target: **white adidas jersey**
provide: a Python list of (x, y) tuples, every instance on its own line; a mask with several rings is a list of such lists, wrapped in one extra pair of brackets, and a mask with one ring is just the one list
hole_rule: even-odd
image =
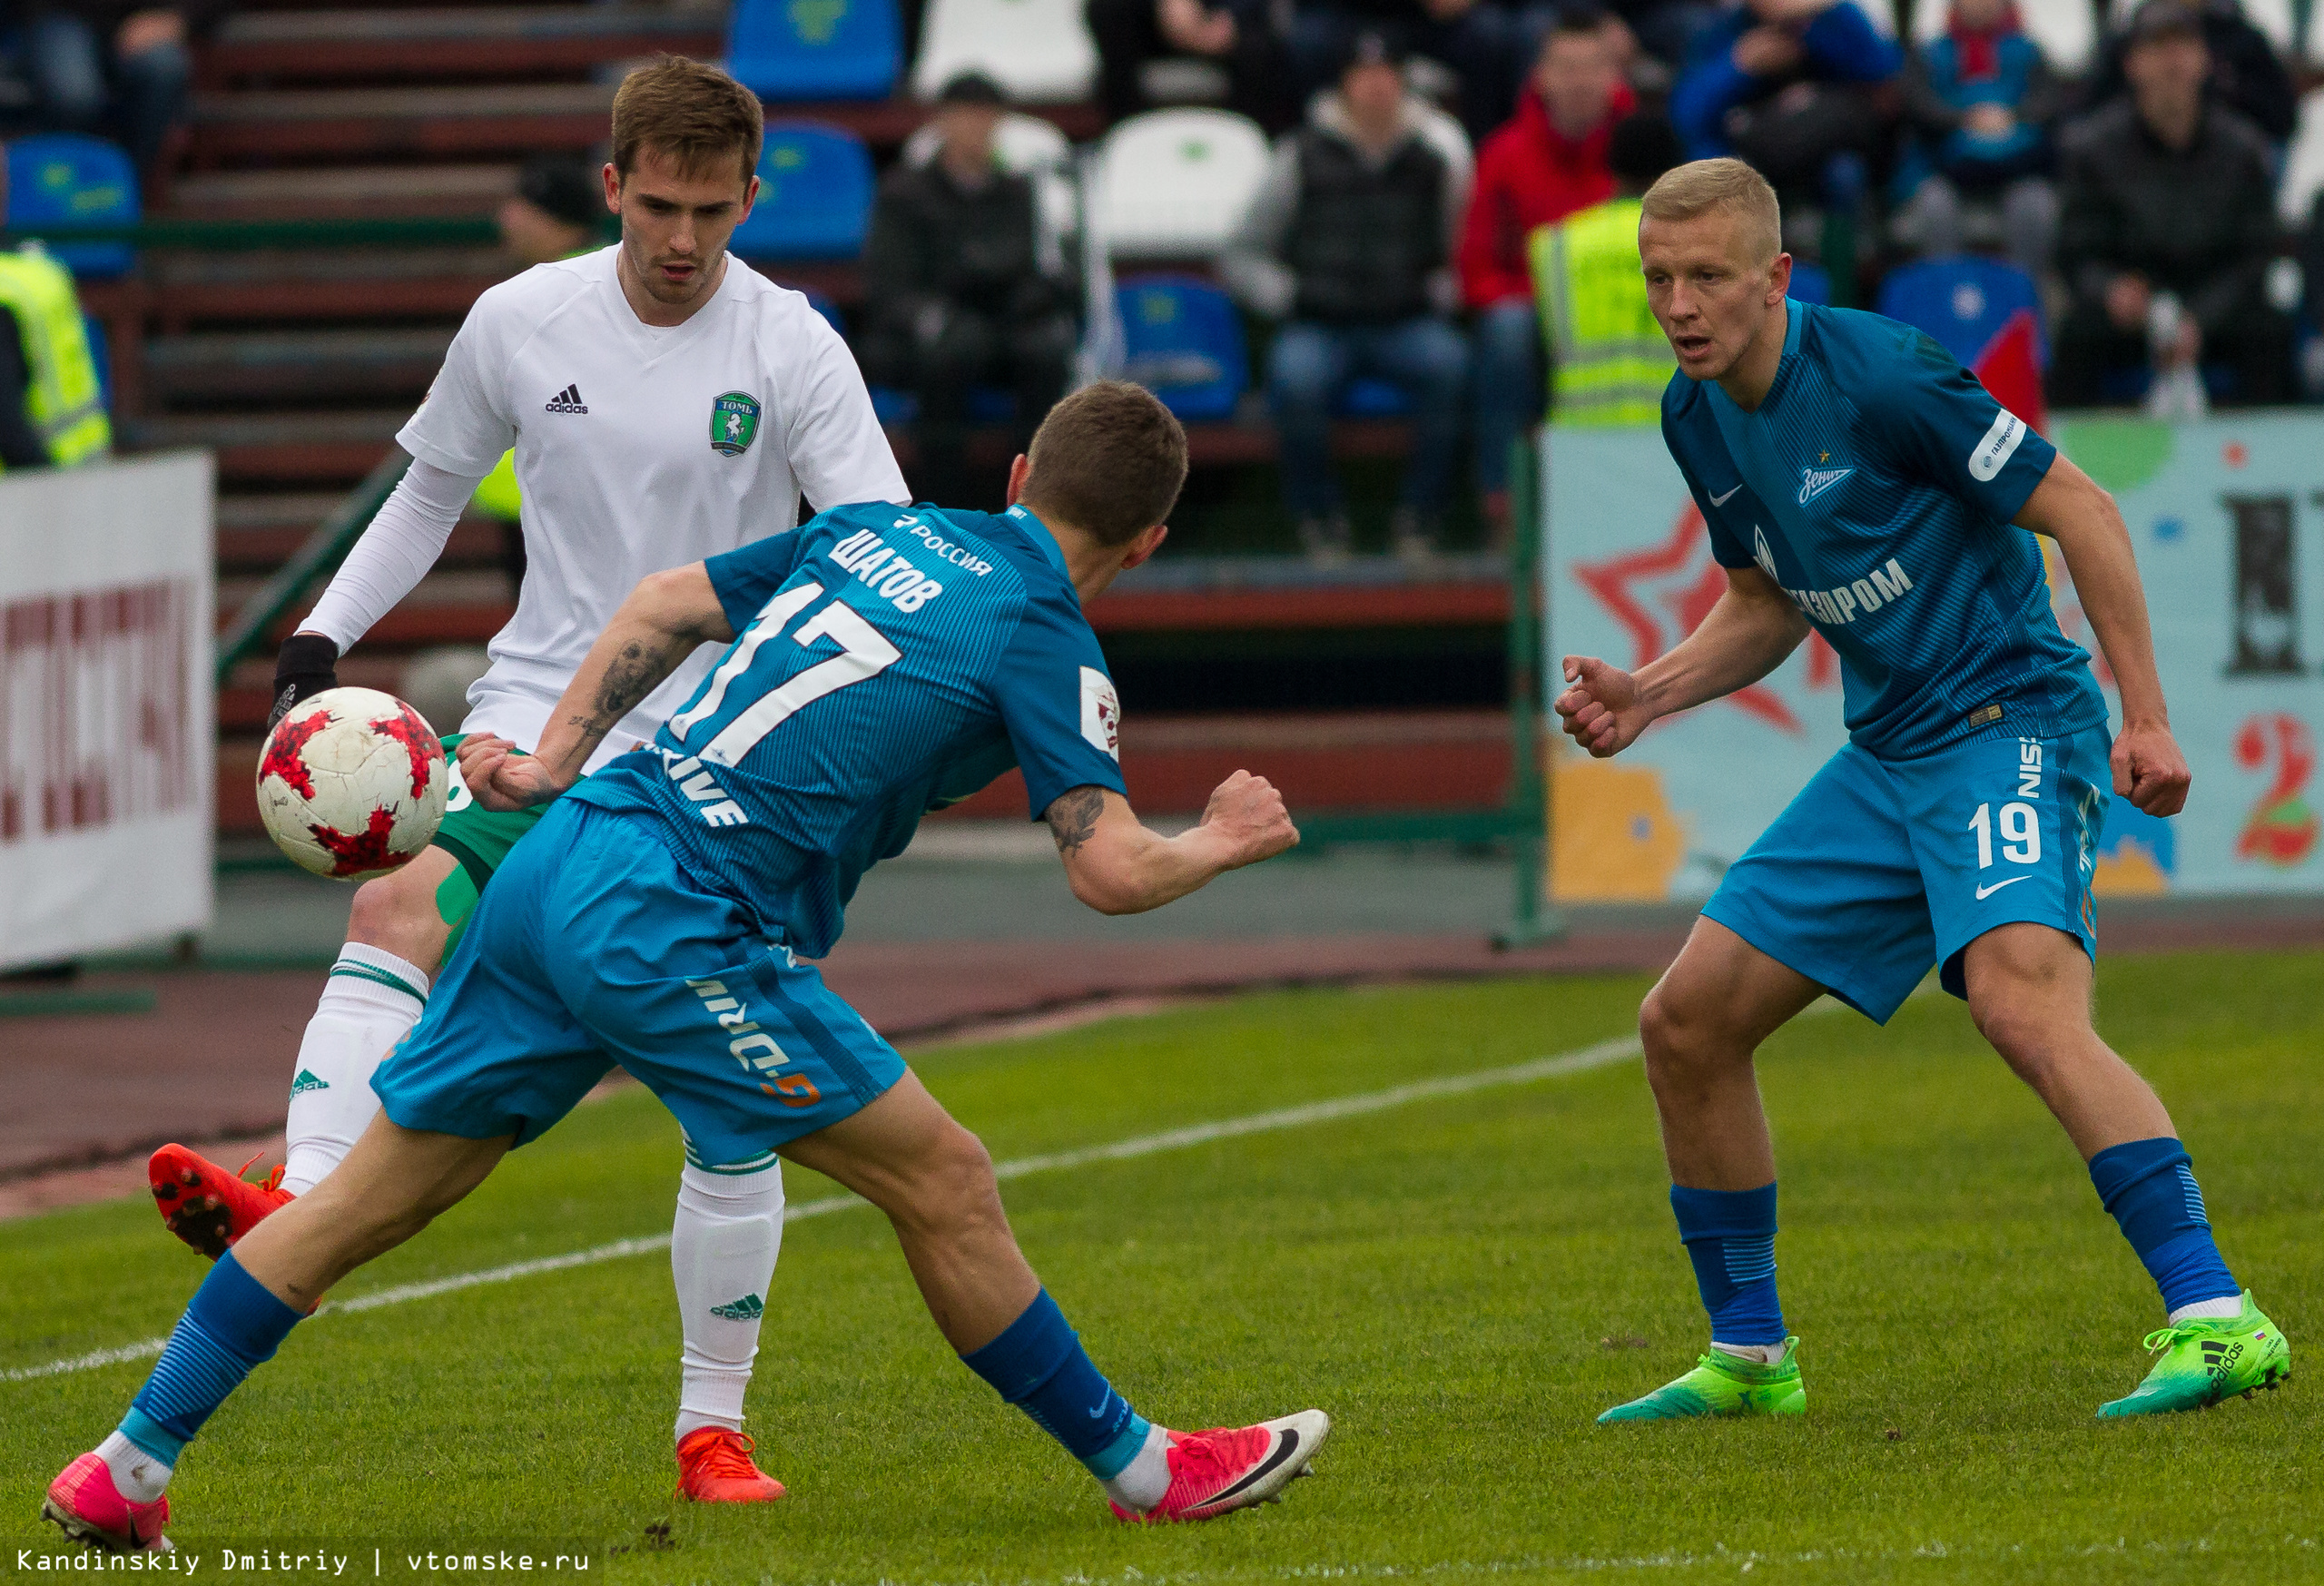
[[(628, 305), (616, 277), (617, 245), (531, 270), (487, 291), (471, 309), (427, 399), (396, 438), (413, 457), (457, 475), (482, 477), (513, 444), (527, 565), (515, 616), (489, 644), (491, 668), (470, 688), (464, 728), (536, 746), (557, 700), (620, 603), (643, 577), (796, 527), (802, 491), (817, 510), (861, 501), (910, 499), (850, 350), (802, 294), (775, 285), (732, 257), (712, 300), (676, 328), (646, 327)], [(592, 758), (590, 769), (648, 739), (699, 684), (717, 653), (704, 647), (618, 724)]]

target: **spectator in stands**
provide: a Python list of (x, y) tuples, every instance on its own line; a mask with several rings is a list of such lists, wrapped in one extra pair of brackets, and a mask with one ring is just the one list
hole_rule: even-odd
[(1268, 395), (1280, 431), (1284, 489), (1305, 550), (1319, 561), (1344, 559), (1350, 547), (1349, 523), (1329, 452), (1333, 405), (1356, 376), (1379, 376), (1403, 388), (1412, 405), (1416, 437), (1391, 525), (1395, 550), (1411, 560), (1432, 555), (1454, 474), (1468, 359), (1465, 340), (1450, 316), (1458, 298), (1450, 246), (1466, 201), (1470, 172), (1449, 159), (1427, 126), (1428, 108), (1407, 90), (1402, 57), (1388, 34), (1358, 34), (1334, 93), (1320, 102), (1308, 125), (1280, 141), (1264, 180), (1220, 262), (1228, 290), (1255, 312), (1281, 321), (1268, 370)]
[[(2201, 16), (2179, 0), (2144, 0), (2131, 25), (2123, 64), (2132, 96), (2111, 103), (2069, 130), (2064, 142), (2060, 264), (2073, 295), (2053, 368), (2053, 400), (2063, 406), (2134, 396), (2142, 371), (2167, 372), (2194, 365), (2232, 369), (2234, 389), (2224, 399), (2247, 403), (2283, 402), (2290, 393), (2290, 323), (2268, 302), (2263, 281), (2277, 238), (2269, 143), (2250, 120), (2204, 93), (2212, 66)], [(2150, 325), (2176, 320), (2168, 340), (2150, 337)]]
[(917, 490), (921, 498), (999, 508), (1001, 478), (996, 469), (979, 484), (968, 477), (965, 451), (972, 386), (996, 386), (1014, 393), (1016, 427), (1023, 437), (1062, 392), (1078, 338), (1074, 295), (1054, 238), (1040, 225), (1032, 182), (998, 168), (993, 139), (1007, 102), (991, 77), (970, 70), (953, 78), (940, 93), (934, 114), (940, 144), (925, 164), (900, 163), (881, 182), (862, 257), (865, 292), (863, 363), (873, 382), (903, 388), (919, 399)]
[(1905, 113), (1917, 137), (1899, 172), (1898, 188), (1909, 195), (1896, 220), (1899, 237), (1923, 255), (1951, 255), (1965, 251), (1965, 205), (1996, 206), (2008, 254), (2016, 265), (2039, 281), (2049, 269), (2055, 240), (2058, 198), (2049, 176), (2052, 162), (2048, 128), (2059, 107), (2059, 90), (2040, 48), (2023, 30), (2014, 0), (1952, 0), (1947, 33), (1915, 53), (1903, 78)]
[[(70, 273), (34, 243), (15, 251), (0, 251), (0, 471), (54, 466), (68, 467), (102, 458), (110, 449), (111, 432), (88, 338)], [(5, 150), (0, 150), (0, 214), (5, 212), (7, 189)]]
[[(2237, 0), (2187, 0), (2198, 15), (2210, 61), (2208, 85), (2214, 100), (2234, 109), (2258, 127), (2269, 141), (2280, 146), (2290, 141), (2298, 122), (2298, 93), (2286, 64), (2264, 32), (2249, 21)], [(2126, 58), (2134, 30), (2126, 30), (2109, 38), (2093, 78), (2087, 103), (2094, 107), (2131, 95), (2134, 91), (2126, 73)]]
[(1144, 84), (1144, 70), (1150, 62), (1172, 57), (1210, 64), (1227, 78), (1226, 107), (1257, 121), (1271, 135), (1287, 129), (1300, 113), (1287, 83), (1282, 41), (1272, 24), (1266, 0), (1087, 0), (1086, 18), (1099, 57), (1099, 96), (1109, 120), (1118, 120), (1152, 107)]
[(1546, 38), (1514, 116), (1479, 150), (1474, 187), (1463, 224), (1458, 261), (1463, 299), (1474, 314), (1476, 481), (1489, 527), (1498, 536), (1508, 524), (1508, 456), (1511, 443), (1542, 413), (1541, 343), (1527, 258), (1527, 240), (1536, 229), (1607, 199), (1616, 188), (1607, 153), (1613, 124), (1635, 102), (1619, 74), (1614, 45), (1600, 12), (1578, 9), (1562, 13)]
[(1400, 56), (1420, 54), (1450, 68), (1459, 78), (1459, 117), (1472, 143), (1482, 141), (1511, 114), (1521, 66), (1512, 68), (1521, 49), (1518, 19), (1494, 0), (1296, 0), (1288, 38), (1295, 86), (1302, 105), (1336, 84), (1340, 64), (1359, 35), (1383, 35)]
[(1758, 168), (1782, 193), (1823, 193), (1836, 156), (1876, 153), (1892, 118), (1882, 87), (1896, 78), (1904, 63), (1897, 44), (1879, 32), (1854, 0), (1738, 0), (1697, 35), (1689, 57), (1673, 87), (1669, 110), (1692, 159), (1734, 154)]
[(113, 108), (127, 149), (150, 186), (171, 133), (183, 121), (192, 69), (192, 45), (222, 18), (225, 0), (179, 0), (160, 6), (131, 0), (19, 0), (26, 56), (45, 124), (63, 130), (94, 131)]
[(1660, 176), (1685, 160), (1676, 133), (1663, 116), (1638, 113), (1621, 120), (1610, 138), (1609, 158), (1617, 183), (1615, 196), (1534, 232), (1529, 249), (1546, 342), (1555, 364), (1553, 413), (1559, 424), (1601, 426), (1653, 425), (1659, 421), (1661, 396), (1678, 365), (1647, 299), (1637, 241), (1643, 196)]

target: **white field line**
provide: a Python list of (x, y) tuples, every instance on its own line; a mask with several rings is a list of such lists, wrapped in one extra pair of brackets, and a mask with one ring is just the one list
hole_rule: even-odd
[[(996, 1177), (1005, 1180), (1100, 1163), (1126, 1160), (1247, 1135), (1299, 1128), (1389, 1110), (1410, 1104), (1588, 1071), (1637, 1057), (1640, 1049), (1636, 1037), (1625, 1035), (1548, 1058), (1147, 1135), (1089, 1148), (1014, 1159), (995, 1165)], [(665, 1234), (619, 1240), (576, 1251), (385, 1288), (327, 1303), (318, 1314), (355, 1314), (473, 1287), (667, 1250), (672, 1240)], [(0, 1381), (23, 1382), (157, 1357), (166, 1340), (154, 1338), (33, 1366), (0, 1370)], [(783, 1220), (789, 1224), (869, 1204), (851, 1194), (787, 1206)]]

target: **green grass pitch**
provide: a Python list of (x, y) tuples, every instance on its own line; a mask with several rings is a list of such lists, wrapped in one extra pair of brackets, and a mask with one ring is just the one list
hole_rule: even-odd
[[(2062, 1135), (1944, 996), (1916, 999), (1885, 1032), (1846, 1012), (1801, 1020), (1761, 1058), (1783, 1171), (1782, 1286), (1812, 1394), (1805, 1423), (1593, 1427), (1591, 1416), (1690, 1364), (1705, 1330), (1669, 1217), (1649, 1098), (1637, 1062), (1021, 1179), (1006, 1187), (1019, 1236), (1103, 1368), (1151, 1418), (1183, 1426), (1246, 1421), (1315, 1404), (1335, 1416), (1334, 1442), (1283, 1504), (1205, 1526), (1146, 1531), (1114, 1524), (1091, 1481), (951, 1358), (924, 1315), (883, 1220), (860, 1207), (793, 1226), (770, 1298), (750, 1423), (792, 1498), (768, 1509), (703, 1511), (670, 1500), (677, 1335), (665, 1256), (639, 1256), (308, 1324), (213, 1421), (172, 1488), (181, 1547), (583, 1538), (627, 1548), (599, 1568), (619, 1581), (1070, 1583), (1514, 1579), (2278, 1582), (2324, 1578), (2324, 953), (2112, 961), (2102, 973), (2101, 1029), (2157, 1083), (2191, 1145), (2226, 1256), (2295, 1342), (2287, 1390), (2197, 1415), (2101, 1426), (2091, 1412), (2137, 1381), (2159, 1305)], [(1644, 981), (1610, 978), (1270, 994), (917, 1059), (931, 1087), (1006, 1160), (1566, 1052), (1630, 1030)], [(349, 1282), (347, 1295), (667, 1230), (679, 1158), (675, 1128), (647, 1095), (634, 1091), (582, 1109), (416, 1243)], [(133, 1202), (0, 1225), (0, 1369), (34, 1365), (165, 1332), (202, 1270)], [(0, 1384), (0, 1575), (56, 1535), (33, 1520), (46, 1477), (109, 1429), (148, 1368), (143, 1361)], [(794, 1206), (832, 1190), (792, 1168)]]

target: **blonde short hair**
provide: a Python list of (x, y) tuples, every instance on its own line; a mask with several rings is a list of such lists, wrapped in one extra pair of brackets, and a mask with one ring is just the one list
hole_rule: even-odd
[(1680, 222), (1718, 209), (1738, 215), (1756, 263), (1769, 263), (1781, 252), (1781, 225), (1778, 201), (1771, 185), (1749, 165), (1731, 157), (1691, 162), (1670, 170), (1655, 182), (1642, 198), (1642, 210), (1648, 219)]

